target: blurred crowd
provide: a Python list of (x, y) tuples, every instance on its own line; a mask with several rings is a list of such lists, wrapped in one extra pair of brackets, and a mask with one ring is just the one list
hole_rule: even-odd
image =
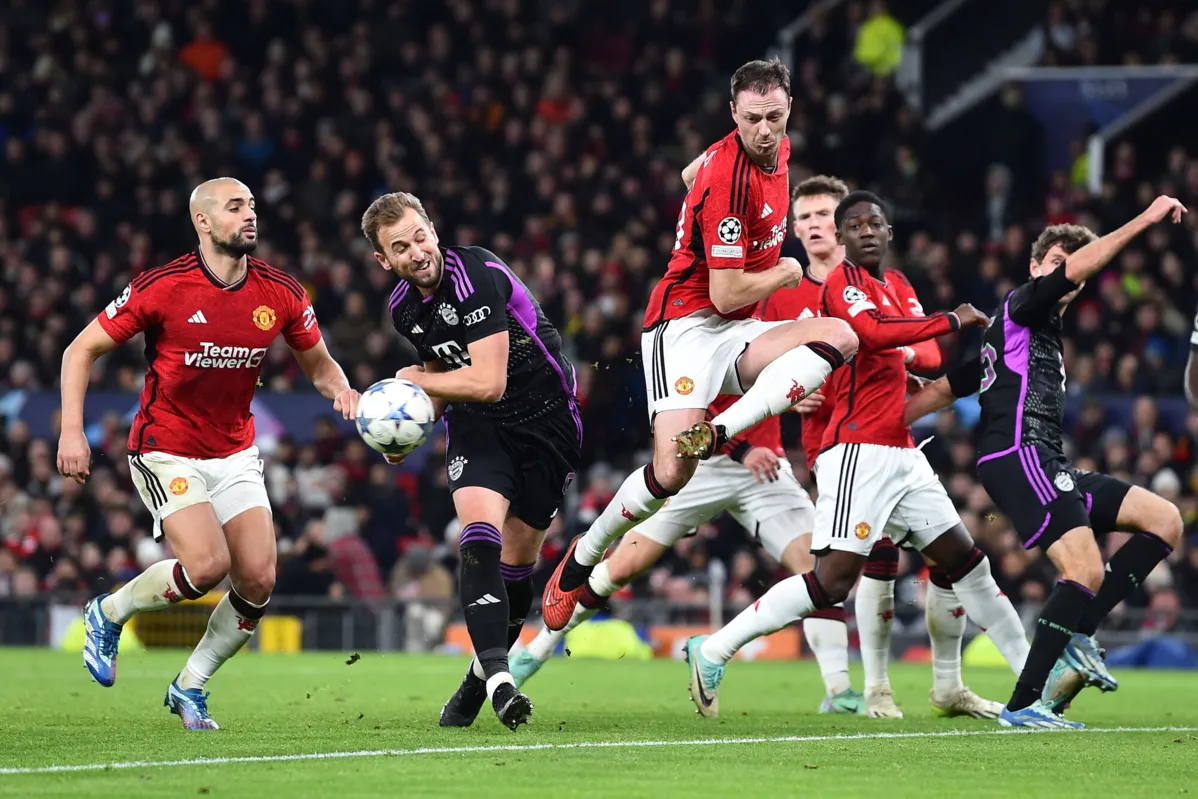
[[(375, 264), (356, 226), (364, 208), (377, 193), (403, 189), (420, 195), (445, 242), (488, 245), (524, 279), (560, 330), (580, 374), (587, 468), (542, 552), (542, 580), (570, 536), (586, 527), (648, 445), (638, 335), (645, 299), (668, 259), (683, 191), (678, 170), (728, 129), (728, 78), (738, 64), (761, 55), (797, 9), (742, 0), (638, 0), (523, 2), (516, 0), (275, 0), (9, 1), (0, 36), (0, 409), (14, 392), (55, 388), (62, 349), (132, 277), (195, 246), (185, 206), (192, 186), (215, 175), (239, 176), (257, 194), (262, 258), (295, 274), (308, 288), (330, 348), (360, 389), (411, 361), (383, 313), (394, 278)], [(1141, 153), (1121, 144), (1101, 195), (1092, 197), (1074, 171), (1051, 174), (1047, 196), (1026, 192), (1017, 154), (1000, 152), (974, 199), (974, 222), (949, 235), (936, 227), (938, 186), (927, 166), (929, 136), (884, 67), (855, 44), (863, 26), (886, 12), (884, 4), (850, 0), (808, 29), (795, 45), (792, 183), (821, 171), (884, 193), (903, 226), (894, 253), (930, 311), (968, 301), (987, 311), (1025, 275), (1030, 244), (1041, 224), (1075, 220), (1106, 232), (1164, 191), (1194, 207), (1184, 227), (1157, 229), (1130, 248), (1081, 297), (1066, 321), (1070, 391), (1089, 401), (1070, 439), (1080, 463), (1115, 472), (1174, 497), (1193, 521), (1196, 425), (1177, 430), (1162, 422), (1151, 397), (1179, 393), (1198, 285), (1198, 152)], [(266, 460), (280, 546), (279, 595), (453, 596), (456, 526), (435, 437), (427, 469), (394, 471), (332, 422), (320, 424), (312, 444), (283, 439)], [(149, 538), (150, 520), (130, 484), (120, 423), (109, 419), (87, 487), (61, 480), (54, 471), (55, 442), (32, 438), (23, 422), (9, 418), (0, 435), (0, 597), (54, 591), (72, 596), (106, 590), (167, 553)], [(1104, 1), (1051, 3), (1049, 63), (1116, 63), (1190, 57), (1194, 22), (1137, 13), (1115, 30), (1102, 23)], [(728, 599), (740, 603), (762, 593), (777, 572), (734, 525), (724, 520), (706, 526), (626, 594), (702, 605), (714, 572), (726, 573)], [(974, 480), (967, 421), (945, 413), (927, 450), (1013, 598), (1039, 601), (1051, 577), (1043, 562), (1025, 556)], [(1165, 628), (1180, 604), (1198, 607), (1198, 546), (1189, 546), (1150, 579), (1151, 602)], [(96, 365), (95, 388), (137, 392), (143, 366), (140, 337)], [(264, 391), (311, 391), (281, 340), (264, 364)], [(1130, 429), (1107, 425), (1101, 396), (1142, 396)], [(1012, 88), (1012, 123), (1033, 128)], [(797, 425), (787, 420), (787, 444), (797, 445)], [(972, 342), (944, 343), (951, 358)]]

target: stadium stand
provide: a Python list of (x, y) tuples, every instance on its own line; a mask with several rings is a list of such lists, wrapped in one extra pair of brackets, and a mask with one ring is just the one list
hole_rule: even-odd
[[(89, 414), (97, 465), (86, 488), (56, 475), (52, 402), (63, 347), (131, 278), (193, 246), (185, 208), (190, 187), (213, 175), (239, 175), (257, 194), (263, 241), (258, 256), (295, 274), (309, 289), (330, 346), (360, 389), (410, 361), (382, 312), (392, 277), (374, 264), (356, 222), (375, 193), (403, 189), (421, 195), (448, 242), (490, 244), (534, 290), (580, 366), (588, 469), (542, 554), (542, 580), (568, 537), (586, 526), (647, 443), (639, 345), (640, 311), (670, 248), (683, 189), (677, 172), (709, 142), (727, 132), (727, 77), (737, 64), (764, 53), (793, 10), (763, 20), (755, 4), (619, 0), (591, 3), (309, 1), (228, 3), (152, 0), (129, 4), (12, 0), (0, 34), (0, 412), (8, 421), (0, 431), (0, 597), (95, 594), (163, 556), (129, 481), (122, 426), (141, 378), (140, 338), (96, 366), (92, 390), (107, 392)], [(1198, 210), (1198, 154), (1179, 146), (1165, 153), (1119, 144), (1101, 194), (1093, 197), (1073, 172), (1053, 172), (1043, 193), (1022, 162), (995, 144), (960, 225), (961, 205), (940, 188), (921, 117), (896, 88), (889, 66), (854, 62), (857, 28), (880, 11), (848, 1), (796, 43), (792, 180), (823, 171), (878, 190), (895, 204), (900, 227), (896, 257), (930, 311), (968, 301), (987, 311), (1026, 271), (1030, 241), (1043, 222), (1077, 221), (1105, 231), (1160, 192), (1171, 193)], [(1087, 290), (1067, 319), (1073, 450), (1079, 462), (1119, 474), (1175, 499), (1188, 523), (1188, 539), (1135, 597), (1153, 630), (1174, 628), (1179, 607), (1198, 607), (1198, 421), (1157, 398), (1179, 396), (1192, 314), (1198, 304), (1198, 212), (1182, 228), (1154, 230)], [(267, 470), (282, 552), (280, 595), (450, 596), (456, 531), (440, 460), (442, 440), (403, 471), (386, 468), (345, 428), (323, 418), (304, 430), (285, 423), (270, 438)], [(1131, 11), (1125, 24), (1105, 24), (1102, 2), (1056, 2), (1045, 16), (1046, 64), (1162, 63), (1195, 57), (1198, 17)], [(928, 453), (1012, 596), (1035, 604), (1053, 577), (1045, 561), (1025, 555), (973, 476), (968, 405), (935, 419)], [(758, 597), (775, 573), (739, 530), (721, 520), (705, 527), (628, 594), (703, 603), (712, 560), (725, 564), (731, 603)], [(267, 356), (261, 416), (311, 418), (307, 384), (282, 343)], [(1013, 128), (1037, 136), (1014, 88), (1006, 95)], [(914, 22), (902, 3), (893, 3), (890, 33)], [(900, 581), (899, 608), (920, 601), (912, 581)]]

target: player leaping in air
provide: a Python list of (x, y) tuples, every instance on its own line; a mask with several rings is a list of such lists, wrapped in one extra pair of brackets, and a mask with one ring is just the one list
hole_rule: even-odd
[[(986, 331), (981, 356), (912, 396), (906, 411), (909, 422), (951, 403), (952, 399), (980, 389), (981, 417), (978, 430), (978, 475), (989, 496), (1009, 519), (1026, 548), (1040, 547), (1054, 563), (1061, 578), (1041, 610), (1028, 658), (1011, 697), (999, 719), (1002, 726), (1075, 729), (1085, 726), (1057, 715), (1085, 683), (1110, 692), (1118, 686), (1106, 668), (1094, 637), (1099, 624), (1176, 546), (1184, 527), (1177, 507), (1160, 496), (1110, 476), (1076, 469), (1065, 456), (1062, 433), (1066, 393), (1060, 317), (1083, 286), (1138, 234), (1167, 218), (1179, 223), (1186, 210), (1178, 200), (1163, 195), (1129, 223), (1100, 239), (1083, 226), (1059, 225), (1046, 229), (1033, 245), (1030, 266), (1031, 281), (1007, 294), (993, 325)], [(1114, 530), (1136, 533), (1104, 565), (1095, 537)], [(1070, 679), (1071, 671), (1081, 674), (1086, 683)]]
[(377, 198), (363, 215), (362, 230), (375, 249), (376, 261), (401, 278), (389, 301), (394, 328), (414, 345), (425, 365), (405, 368), (396, 375), (423, 387), (444, 417), (447, 431), (446, 464), (449, 485), (460, 524), (460, 598), (475, 656), (462, 683), (441, 711), (440, 726), (470, 726), (489, 697), (500, 721), (513, 730), (528, 720), (533, 704), (515, 687), (508, 663), (508, 651), (517, 640), (533, 598), (532, 572), (545, 534), (579, 466), (582, 432), (574, 368), (562, 353), (560, 335), (546, 319), (533, 295), (500, 258), (482, 247), (440, 246), (436, 232), (419, 199), (402, 191)]
[(948, 574), (959, 602), (980, 626), (1005, 632), (992, 638), (1016, 671), (1022, 667), (1028, 646), (1016, 613), (995, 585), (985, 556), (977, 549), (922, 452), (915, 448), (903, 416), (906, 385), (906, 355), (901, 349), (969, 325), (984, 326), (988, 319), (967, 303), (952, 313), (913, 318), (905, 314), (894, 288), (884, 280), (883, 263), (892, 234), (881, 200), (867, 192), (852, 192), (834, 211), (838, 238), (845, 246), (846, 261), (828, 276), (822, 297), (823, 312), (850, 321), (862, 344), (852, 366), (834, 375), (827, 390), (835, 404), (817, 463), (816, 477), (819, 493), (812, 546), (817, 558), (814, 571), (782, 581), (713, 636), (697, 636), (688, 642), (692, 697), (701, 713), (715, 702), (726, 663), (748, 642), (819, 610), (844, 601), (863, 570), (867, 554), (884, 531), (895, 541), (923, 551)]
[(258, 242), (254, 197), (241, 181), (222, 177), (199, 185), (190, 196), (190, 215), (200, 241), (197, 249), (170, 263), (144, 271), (66, 348), (61, 369), (62, 425), (57, 461), (59, 472), (82, 483), (90, 474), (90, 449), (83, 431), (85, 393), (93, 362), (140, 332), (145, 333), (148, 367), (138, 409), (127, 441), (132, 479), (154, 519), (155, 538), (166, 537), (176, 558), (155, 563), (115, 592), (98, 596), (86, 605), (84, 662), (95, 680), (106, 687), (114, 684), (121, 627), (138, 612), (162, 609), (187, 599), (198, 599), (229, 576), (231, 588), (213, 609), (204, 636), (166, 693), (165, 704), (191, 730), (219, 728), (208, 712), (205, 686), (216, 670), (248, 641), (264, 613), (276, 579), (275, 533), (257, 447), (251, 405), (267, 350), (281, 333), (309, 379), (347, 420), (356, 416), (358, 396), (325, 346), (306, 290), (289, 274), (250, 256)]
[[(794, 259), (778, 257), (787, 226), (789, 142), (785, 134), (791, 103), (789, 70), (776, 60), (748, 62), (736, 71), (731, 82), (731, 110), (737, 129), (709, 148), (682, 208), (670, 268), (652, 293), (645, 316), (642, 349), (654, 443), (653, 462), (630, 475), (587, 533), (574, 541), (546, 586), (542, 607), (546, 625), (554, 631), (566, 627), (587, 587), (587, 578), (610, 544), (658, 511), (693, 476), (698, 460), (711, 456), (729, 440), (765, 418), (786, 411), (823, 384), (828, 375), (856, 353), (857, 338), (845, 322), (830, 319), (766, 322), (750, 318), (757, 303), (781, 287), (798, 285), (803, 269)], [(719, 394), (744, 395), (710, 421), (705, 420), (706, 409)]]

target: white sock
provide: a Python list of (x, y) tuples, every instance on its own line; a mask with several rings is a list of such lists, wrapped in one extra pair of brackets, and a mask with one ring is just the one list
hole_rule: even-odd
[[(250, 618), (239, 613), (232, 605), (230, 591), (216, 605), (209, 619), (205, 634), (189, 658), (178, 682), (183, 689), (202, 689), (220, 666), (238, 652), (253, 635), (260, 618)], [(266, 605), (258, 606), (241, 599), (246, 604), (261, 610)]]
[(855, 613), (859, 635), (866, 690), (888, 684), (888, 667), (894, 615), (894, 581), (862, 576), (857, 589), (855, 604)]
[(514, 685), (514, 679), (509, 672), (503, 671), (495, 674), (486, 680), (486, 689), (488, 698), (493, 698), (494, 693), (499, 685), (506, 683)]
[[(158, 610), (183, 601), (189, 593), (196, 596), (202, 595), (188, 581), (186, 586), (181, 586), (177, 583), (174, 572), (179, 560), (171, 559), (154, 563), (101, 602), (101, 610), (108, 619), (119, 624), (124, 624), (138, 612)], [(183, 580), (187, 581), (187, 574), (180, 568)]]
[[(841, 620), (813, 617), (806, 617), (803, 622), (803, 632), (819, 666), (828, 696), (834, 696), (848, 690), (851, 686), (848, 663), (848, 641), (847, 624)], [(843, 604), (838, 606), (843, 612)]]
[(666, 501), (666, 497), (656, 498), (648, 489), (645, 471), (647, 467), (642, 467), (627, 477), (611, 501), (579, 541), (572, 556), (583, 566), (592, 566), (599, 563), (611, 543), (657, 512)]
[(779, 415), (798, 402), (807, 394), (814, 392), (824, 383), (832, 368), (828, 361), (817, 355), (808, 347), (804, 345), (787, 351), (762, 369), (753, 386), (738, 400), (713, 419), (713, 424), (723, 426), (729, 437), (735, 436), (769, 416)]
[(471, 662), (471, 672), (480, 680), (485, 681), (487, 678), (484, 670), (476, 655)]
[(543, 626), (538, 633), (525, 649), (530, 655), (540, 663), (544, 663), (550, 658), (557, 647), (565, 637), (567, 631), (552, 631)]
[(701, 654), (714, 663), (725, 664), (745, 645), (758, 637), (774, 632), (816, 610), (805, 580), (806, 575), (796, 575), (787, 578), (776, 584), (759, 600), (748, 607), (722, 628), (711, 635), (701, 646)]
[(954, 592), (970, 618), (990, 637), (1016, 675), (1021, 673), (1028, 656), (1030, 645), (1024, 628), (1018, 614), (1007, 597), (1002, 593), (992, 576), (988, 559), (983, 558), (978, 565), (961, 579), (952, 584)]
[(931, 644), (933, 668), (933, 692), (939, 698), (945, 698), (951, 692), (963, 687), (961, 676), (961, 646), (967, 624), (966, 614), (954, 591), (937, 586), (930, 582), (927, 587), (926, 608), (926, 623)]

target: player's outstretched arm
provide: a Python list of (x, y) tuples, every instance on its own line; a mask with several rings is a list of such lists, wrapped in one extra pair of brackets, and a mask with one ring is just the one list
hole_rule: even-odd
[(1118, 229), (1087, 244), (1068, 256), (1065, 263), (1065, 276), (1076, 285), (1091, 278), (1105, 267), (1113, 257), (1137, 236), (1151, 226), (1171, 217), (1174, 223), (1179, 223), (1187, 210), (1183, 204), (1174, 198), (1162, 195), (1157, 198), (1147, 209)]
[(60, 380), (61, 384), (61, 404), (60, 437), (57, 459), (58, 470), (63, 475), (83, 484), (90, 471), (90, 449), (83, 430), (83, 415), (84, 401), (92, 366), (98, 358), (115, 350), (118, 344), (104, 329), (98, 320), (94, 320), (72, 341), (63, 354)]
[(301, 368), (311, 381), (318, 392), (334, 402), (334, 409), (341, 413), (346, 420), (353, 420), (356, 416), (360, 393), (352, 389), (343, 370), (329, 352), (323, 338), (306, 350), (291, 349)]
[(508, 359), (510, 346), (509, 333), (505, 330), (468, 343), (467, 350), (471, 365), (450, 371), (401, 370), (399, 375), (421, 387), (435, 401), (439, 398), (447, 402), (496, 403), (504, 396), (507, 386)]
[(979, 358), (975, 358), (956, 367), (946, 375), (934, 381), (923, 383), (919, 389), (912, 392), (907, 402), (904, 413), (904, 424), (909, 426), (924, 416), (944, 409), (952, 405), (956, 399), (972, 395), (979, 390), (982, 380), (982, 366)]

